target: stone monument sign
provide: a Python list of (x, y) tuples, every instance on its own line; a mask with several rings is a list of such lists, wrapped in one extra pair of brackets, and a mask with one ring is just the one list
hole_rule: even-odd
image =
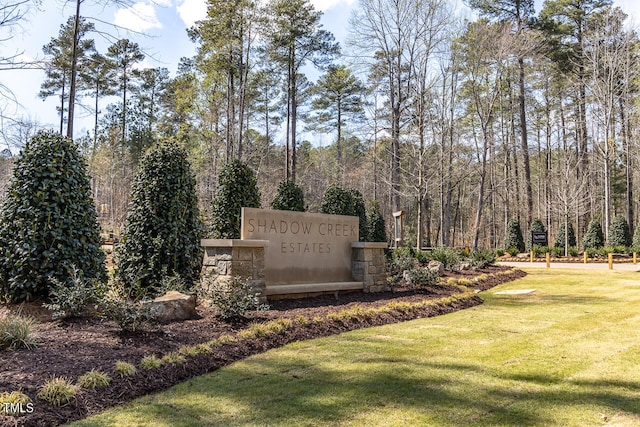
[(242, 208), (241, 240), (268, 240), (269, 244), (265, 249), (265, 280), (267, 288), (272, 285), (343, 282), (352, 282), (352, 242), (359, 242), (359, 217), (249, 208)]

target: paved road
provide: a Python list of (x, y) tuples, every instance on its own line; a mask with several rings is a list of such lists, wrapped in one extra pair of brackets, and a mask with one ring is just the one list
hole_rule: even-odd
[[(553, 262), (550, 263), (550, 268), (554, 269), (559, 269), (563, 268), (570, 269), (587, 269), (604, 270), (608, 269), (608, 263), (590, 263), (586, 264), (582, 263), (575, 263)], [(498, 265), (511, 266), (522, 268), (546, 268), (546, 262), (542, 261), (542, 262), (537, 261), (535, 262), (497, 262)], [(636, 271), (640, 271), (640, 264), (635, 265), (631, 263), (618, 263), (620, 264), (613, 263), (613, 270)]]

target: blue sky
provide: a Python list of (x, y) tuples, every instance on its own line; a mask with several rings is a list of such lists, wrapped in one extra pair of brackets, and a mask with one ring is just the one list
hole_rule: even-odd
[[(84, 0), (82, 15), (90, 17), (98, 29), (119, 38), (128, 38), (138, 43), (147, 55), (143, 67), (167, 67), (173, 75), (180, 56), (192, 56), (195, 52), (195, 45), (187, 38), (186, 29), (206, 15), (206, 0), (138, 0), (128, 8), (101, 7), (97, 0)], [(58, 35), (61, 26), (74, 12), (75, 1), (55, 0), (43, 0), (38, 10), (32, 10), (21, 28), (17, 28), (11, 39), (0, 44), (4, 55), (19, 54), (27, 61), (43, 59), (42, 46)], [(1, 106), (5, 117), (24, 117), (55, 128), (58, 120), (55, 108), (57, 101), (52, 97), (45, 101), (37, 97), (44, 74), (39, 70), (27, 70), (7, 71), (0, 72), (0, 83), (11, 89), (16, 102), (10, 101)], [(358, 0), (311, 0), (315, 7), (325, 13), (322, 19), (324, 27), (335, 35), (337, 40), (343, 42), (347, 35), (349, 17)], [(632, 22), (640, 23), (640, 0), (616, 0), (613, 2), (630, 15)], [(104, 53), (112, 41), (95, 33), (94, 38), (100, 52)], [(91, 120), (77, 119), (76, 136), (84, 134), (91, 126)], [(132, 32), (114, 28), (110, 24), (136, 31)], [(536, 10), (540, 9), (542, 1), (536, 0)], [(462, 2), (458, 1), (460, 11)]]

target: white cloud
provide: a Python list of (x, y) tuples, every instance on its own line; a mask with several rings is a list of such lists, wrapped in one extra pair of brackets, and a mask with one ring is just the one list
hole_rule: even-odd
[(139, 2), (128, 8), (116, 10), (114, 18), (114, 24), (134, 31), (143, 32), (152, 29), (161, 29), (162, 25), (158, 19), (156, 12), (152, 4)]
[(352, 6), (355, 2), (355, 0), (310, 0), (316, 10), (323, 11), (336, 7), (347, 6), (347, 7)]
[(207, 15), (207, 4), (206, 0), (184, 0), (181, 5), (176, 8), (179, 15), (182, 20), (185, 24), (187, 28), (192, 27), (195, 23), (197, 21), (205, 19)]

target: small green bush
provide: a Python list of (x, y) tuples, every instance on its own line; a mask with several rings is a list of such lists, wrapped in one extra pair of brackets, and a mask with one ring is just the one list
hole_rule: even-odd
[(402, 275), (403, 271), (411, 269), (415, 267), (416, 261), (413, 255), (413, 248), (400, 247), (402, 248), (397, 248), (390, 251), (391, 255), (391, 260), (387, 264), (388, 273), (392, 276), (397, 276)]
[(577, 257), (579, 255), (579, 251), (577, 247), (573, 246), (568, 248), (568, 252), (569, 256), (573, 257)]
[(472, 267), (479, 269), (485, 268), (495, 264), (496, 258), (495, 254), (492, 250), (486, 249), (487, 250), (479, 249), (471, 253)]
[(517, 256), (520, 252), (520, 250), (518, 248), (514, 247), (510, 247), (506, 249), (506, 253), (507, 253), (512, 257), (513, 257)]
[(251, 311), (268, 309), (268, 305), (260, 303), (260, 293), (255, 290), (250, 282), (239, 277), (235, 277), (230, 280), (217, 280), (213, 275), (204, 275), (202, 281), (202, 290), (203, 298), (207, 300), (218, 309), (222, 318), (230, 318), (244, 315)]
[(455, 249), (451, 248), (438, 248), (431, 251), (430, 255), (433, 260), (441, 262), (444, 266), (445, 270), (450, 271), (458, 271), (460, 267), (461, 260), (461, 256), (459, 251)]
[(407, 284), (410, 288), (417, 289), (424, 287), (433, 285), (437, 283), (438, 279), (438, 274), (426, 268), (413, 268), (406, 271), (404, 275), (404, 278)]
[(632, 240), (630, 232), (628, 223), (624, 217), (618, 214), (613, 220), (611, 224), (609, 229), (609, 233), (606, 245), (616, 247), (622, 246), (626, 247), (631, 246)]
[(563, 257), (564, 255), (564, 247), (561, 247), (555, 246), (551, 248), (550, 252), (552, 257)]
[(48, 297), (52, 276), (64, 283), (69, 280), (69, 269), (74, 264), (87, 279), (106, 280), (105, 255), (100, 249), (100, 233), (86, 165), (77, 145), (72, 141), (52, 132), (38, 132), (24, 147), (16, 163), (12, 180), (0, 213), (0, 294), (14, 303)]
[(38, 399), (46, 401), (55, 406), (61, 406), (68, 403), (77, 395), (78, 387), (69, 382), (67, 379), (59, 377), (54, 377), (41, 386), (36, 396)]
[(517, 220), (510, 220), (507, 225), (505, 241), (504, 247), (508, 250), (511, 248), (516, 248), (520, 252), (525, 252), (525, 246), (520, 225)]
[(123, 285), (116, 279), (114, 279), (110, 289), (99, 300), (97, 306), (102, 317), (107, 319), (114, 320), (120, 327), (123, 331), (136, 332), (154, 323), (153, 317), (149, 308), (130, 298)]
[(32, 328), (35, 324), (35, 320), (29, 316), (25, 317), (18, 314), (13, 314), (7, 309), (0, 308), (0, 350), (9, 349), (15, 349), (23, 347), (27, 348), (31, 348), (35, 346), (35, 341), (31, 334)]
[(241, 207), (247, 207), (260, 208), (260, 196), (255, 175), (247, 165), (238, 160), (233, 160), (223, 168), (218, 178), (218, 188), (216, 196), (212, 203), (212, 225), (211, 234), (213, 238), (230, 239), (240, 239)]
[(604, 236), (602, 228), (599, 222), (594, 219), (590, 221), (590, 222), (582, 243), (584, 249), (593, 248), (602, 248), (604, 245)]
[(495, 249), (495, 254), (497, 257), (501, 257), (505, 254), (505, 250), (500, 248), (496, 248), (498, 249)]
[(271, 209), (303, 212), (305, 211), (304, 200), (304, 194), (302, 188), (290, 180), (285, 180), (280, 182), (275, 196), (271, 203)]
[(532, 248), (533, 253), (534, 251), (534, 256), (537, 257), (544, 255), (551, 252), (550, 248), (547, 246), (542, 246), (534, 245)]
[(116, 361), (115, 365), (115, 369), (118, 374), (120, 374), (121, 377), (125, 377), (134, 375), (137, 371), (134, 365), (130, 363), (122, 361)]
[(50, 291), (50, 302), (42, 305), (53, 312), (52, 318), (71, 318), (80, 316), (89, 304), (96, 302), (100, 285), (96, 279), (88, 280), (84, 278), (82, 272), (78, 270), (75, 266), (71, 267), (69, 282), (60, 282), (55, 276), (51, 278), (53, 285)]
[(92, 369), (92, 370), (79, 377), (77, 383), (80, 387), (89, 389), (104, 388), (109, 386), (111, 382), (111, 377), (107, 374), (103, 372), (98, 370)]

